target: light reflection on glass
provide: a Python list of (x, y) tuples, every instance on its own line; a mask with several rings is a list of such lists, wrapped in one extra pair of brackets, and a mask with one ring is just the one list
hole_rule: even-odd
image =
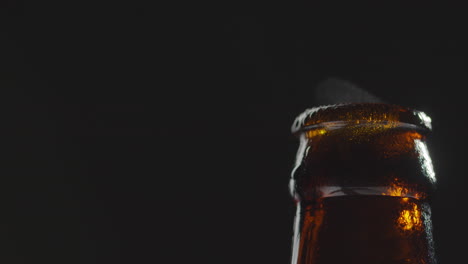
[(398, 197), (403, 197), (404, 201), (407, 201), (408, 197), (419, 199), (424, 197), (424, 194), (414, 189), (416, 188), (412, 188), (406, 184), (401, 180), (397, 178), (394, 178), (392, 182), (389, 183), (389, 185), (384, 192), (381, 193), (382, 195)]
[(426, 143), (418, 139), (415, 139), (415, 149), (419, 156), (419, 160), (421, 164), (424, 174), (430, 179), (432, 183), (436, 182), (435, 172), (434, 171), (432, 162)]
[(430, 117), (423, 112), (419, 111), (417, 111), (417, 114), (419, 118), (420, 118), (424, 125), (430, 129), (432, 129), (432, 125), (431, 123), (432, 121)]
[(308, 138), (312, 138), (319, 135), (323, 135), (327, 133), (326, 129), (321, 128), (323, 129), (308, 130), (306, 133)]
[[(397, 220), (398, 226), (404, 231), (412, 231), (421, 230), (422, 226), (421, 211), (417, 204), (413, 203), (409, 203), (408, 208), (401, 211)], [(408, 200), (403, 200), (402, 203), (408, 203)]]

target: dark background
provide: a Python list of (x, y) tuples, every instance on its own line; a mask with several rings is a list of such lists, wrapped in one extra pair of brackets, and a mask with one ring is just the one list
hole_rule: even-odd
[[(13, 1), (1, 2), (0, 53), (1, 159), (0, 196), (0, 263), (289, 263), (294, 210), (287, 186), (298, 142), (289, 132), (294, 117), (313, 103), (313, 86), (330, 76), (350, 80), (388, 102), (423, 110), (432, 117), (434, 130), (429, 143), (440, 185), (433, 206), (434, 232), (439, 263), (454, 263), (465, 256), (463, 240), (468, 234), (465, 225), (465, 178), (466, 84), (468, 56), (465, 43), (455, 27), (457, 15), (434, 7), (428, 11), (417, 8), (396, 14), (389, 9), (374, 9), (365, 17), (347, 8), (319, 6), (315, 2), (268, 2), (176, 3), (174, 7), (124, 3)], [(405, 30), (410, 34), (395, 34)]]

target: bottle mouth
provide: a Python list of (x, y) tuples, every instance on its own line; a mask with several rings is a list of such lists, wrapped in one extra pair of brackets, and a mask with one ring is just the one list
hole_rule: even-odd
[(358, 103), (354, 104), (343, 104), (320, 106), (308, 109), (296, 117), (291, 129), (293, 134), (298, 135), (306, 131), (326, 129), (327, 131), (345, 128), (350, 126), (355, 127), (374, 127), (396, 128), (412, 130), (425, 134), (432, 130), (431, 122), (431, 118), (427, 115), (424, 112), (396, 105), (377, 103)]

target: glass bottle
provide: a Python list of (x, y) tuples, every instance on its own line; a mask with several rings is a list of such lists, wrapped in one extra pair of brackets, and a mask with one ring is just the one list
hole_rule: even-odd
[(431, 219), (430, 198), (435, 188), (436, 179), (426, 143), (426, 138), (431, 129), (431, 119), (423, 112), (395, 105), (376, 103), (361, 103), (324, 106), (309, 109), (297, 117), (292, 128), (293, 133), (299, 138), (300, 144), (290, 182), (290, 191), (296, 202), (297, 208), (294, 228), (292, 264), (330, 264), (353, 263), (368, 264), (389, 263), (435, 264)]

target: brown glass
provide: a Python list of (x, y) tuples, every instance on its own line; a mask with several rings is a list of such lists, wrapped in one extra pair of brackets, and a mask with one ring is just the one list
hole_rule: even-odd
[(309, 109), (296, 118), (292, 130), (301, 140), (290, 184), (291, 193), (297, 203), (297, 212), (295, 221), (292, 260), (292, 264), (330, 264), (353, 263), (368, 264), (389, 263), (435, 264), (431, 224), (430, 198), (435, 188), (436, 179), (426, 144), (426, 138), (431, 129), (430, 118), (422, 112), (394, 105), (365, 103), (326, 106)]

